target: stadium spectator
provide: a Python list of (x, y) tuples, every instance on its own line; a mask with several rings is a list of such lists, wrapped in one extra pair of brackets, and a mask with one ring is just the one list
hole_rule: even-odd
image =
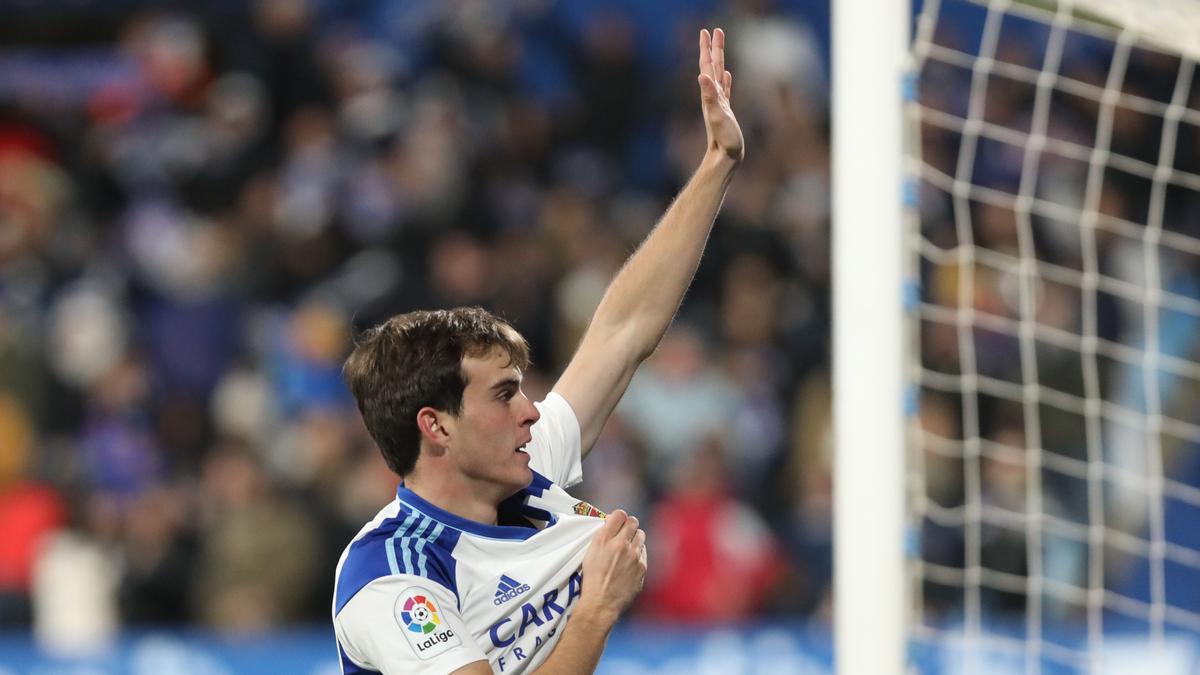
[(203, 468), (202, 502), (207, 508), (201, 523), (202, 543), (196, 570), (195, 598), (198, 614), (207, 624), (229, 632), (259, 631), (298, 618), (306, 597), (305, 592), (324, 571), (315, 567), (318, 560), (317, 541), (302, 510), (276, 494), (259, 461), (247, 448), (231, 442), (210, 451)]
[(40, 647), (51, 653), (69, 656), (93, 656), (103, 652), (117, 636), (120, 626), (118, 592), (121, 576), (120, 548), (116, 545), (119, 538), (123, 512), (120, 496), (98, 491), (79, 496), (73, 509), (71, 526), (58, 528), (48, 533), (38, 542), (39, 552), (32, 573), (32, 598), (34, 613), (34, 635)]
[(672, 488), (658, 501), (650, 518), (648, 531), (652, 532), (650, 550), (655, 563), (639, 603), (643, 615), (663, 619), (728, 622), (744, 620), (760, 615), (767, 603), (768, 593), (779, 580), (784, 565), (779, 547), (762, 518), (746, 505), (733, 498), (728, 484), (729, 464), (721, 441), (709, 438), (689, 457), (676, 463)]

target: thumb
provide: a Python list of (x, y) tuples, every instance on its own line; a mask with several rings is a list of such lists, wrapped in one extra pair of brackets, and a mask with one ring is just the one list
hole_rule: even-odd
[(596, 535), (595, 539), (609, 539), (617, 536), (628, 517), (624, 510), (617, 509), (607, 516), (603, 526)]

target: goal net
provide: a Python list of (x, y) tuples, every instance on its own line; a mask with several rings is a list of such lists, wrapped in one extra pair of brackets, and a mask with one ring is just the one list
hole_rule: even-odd
[(908, 300), (914, 333), (911, 375), (915, 417), (909, 445), (911, 656), (937, 672), (1200, 673), (1200, 407), (1200, 84), (1194, 60), (1200, 56), (1200, 4), (1192, 0), (924, 0), (913, 33), (913, 69), (906, 114), (910, 130), (906, 194), (915, 288)]

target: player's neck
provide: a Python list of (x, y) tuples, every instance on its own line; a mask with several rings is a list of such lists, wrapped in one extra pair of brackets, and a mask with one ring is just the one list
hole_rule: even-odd
[(482, 524), (495, 525), (498, 519), (498, 504), (506, 495), (496, 497), (497, 490), (495, 486), (487, 485), (479, 485), (474, 481), (450, 472), (422, 471), (417, 470), (405, 477), (405, 487), (432, 505), (457, 516)]

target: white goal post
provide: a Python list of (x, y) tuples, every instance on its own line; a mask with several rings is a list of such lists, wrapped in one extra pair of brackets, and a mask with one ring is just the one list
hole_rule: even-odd
[[(1200, 157), (1200, 0), (912, 0), (832, 0), (834, 539), (834, 633), (836, 671), (841, 675), (883, 675), (916, 670), (922, 646), (932, 673), (1200, 672), (1200, 589), (1194, 604), (1179, 602), (1170, 580), (1200, 580), (1200, 542), (1172, 540), (1169, 512), (1193, 513), (1200, 529), (1200, 460), (1200, 404), (1200, 159), (1179, 158), (1180, 149)], [(941, 34), (957, 11), (977, 17), (978, 31), (966, 36)], [(953, 541), (953, 556), (929, 552), (930, 539)], [(1152, 76), (1159, 91), (1149, 94), (1136, 78)], [(1027, 53), (1014, 48), (1014, 37), (1031, 37)], [(1191, 478), (1173, 475), (1184, 464), (1196, 467)], [(1134, 131), (1151, 140), (1131, 149)], [(1095, 56), (1081, 75), (1081, 53)]]
[(905, 650), (904, 481), (904, 320), (902, 306), (904, 243), (902, 235), (902, 89), (907, 60), (910, 13), (907, 0), (834, 0), (832, 8), (832, 204), (834, 479), (834, 632), (836, 667), (839, 673), (885, 675), (902, 673)]

